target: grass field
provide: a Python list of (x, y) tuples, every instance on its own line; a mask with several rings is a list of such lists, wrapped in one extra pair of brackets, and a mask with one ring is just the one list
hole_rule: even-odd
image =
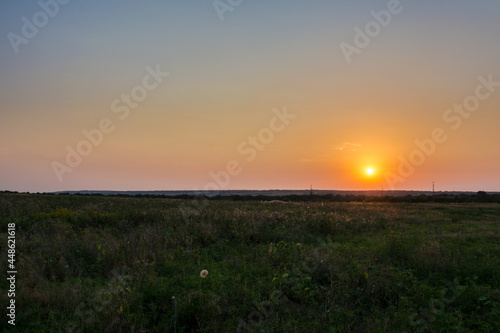
[[(2, 291), (0, 297), (3, 313), (0, 329), (24, 332), (379, 332), (500, 332), (500, 203), (426, 204), (411, 203), (313, 202), (208, 201), (199, 209), (191, 210), (187, 216), (183, 207), (192, 207), (192, 200), (152, 198), (20, 194), (4, 193), (0, 195)], [(8, 304), (6, 272), (8, 267), (7, 232), (9, 223), (15, 223), (16, 327), (7, 323), (6, 308)], [(199, 277), (202, 270), (208, 270), (206, 278)]]

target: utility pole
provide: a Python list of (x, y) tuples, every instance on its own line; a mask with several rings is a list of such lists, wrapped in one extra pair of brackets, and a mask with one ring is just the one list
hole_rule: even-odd
[(435, 187), (434, 182), (433, 180), (432, 187), (432, 195), (433, 201), (434, 203), (434, 199)]
[(313, 195), (312, 184), (310, 186), (310, 196), (312, 196)]

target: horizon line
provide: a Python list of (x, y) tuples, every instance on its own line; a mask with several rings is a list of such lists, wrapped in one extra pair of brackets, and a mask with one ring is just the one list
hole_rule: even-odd
[(178, 190), (180, 189), (170, 190), (108, 190), (92, 190), (88, 189), (74, 190), (39, 191), (27, 191), (5, 190), (0, 190), (0, 192), (26, 193), (31, 194), (48, 194), (55, 193), (53, 194), (75, 192), (117, 192), (121, 193), (134, 192), (139, 192), (143, 193), (150, 192), (182, 192), (205, 193), (232, 192), (270, 192), (274, 191), (289, 192), (306, 192), (310, 193), (311, 191), (322, 192), (374, 192), (378, 193), (383, 192), (383, 193), (394, 192), (409, 192), (440, 193), (447, 193), (451, 192), (460, 193), (475, 193), (479, 192), (492, 193), (500, 193), (500, 190), (437, 190), (401, 189), (322, 189), (318, 189), (310, 188), (308, 189), (232, 189), (210, 190), (188, 189)]

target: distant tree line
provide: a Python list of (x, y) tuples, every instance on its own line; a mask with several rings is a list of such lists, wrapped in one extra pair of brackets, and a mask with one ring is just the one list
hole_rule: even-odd
[[(419, 203), (428, 203), (432, 202), (441, 203), (465, 203), (469, 202), (494, 203), (500, 203), (500, 194), (489, 194), (484, 191), (480, 191), (475, 194), (445, 194), (427, 195), (423, 194), (417, 195), (395, 196), (386, 195), (382, 196), (359, 195), (349, 194), (305, 194), (301, 195), (297, 194), (279, 196), (261, 195), (222, 195), (210, 196), (202, 194), (198, 195), (191, 195), (187, 194), (177, 195), (136, 194), (135, 195), (121, 194), (112, 194), (106, 195), (99, 193), (77, 193), (73, 194), (65, 193), (59, 193), (58, 195), (122, 197), (151, 198), (177, 199), (190, 200), (217, 200), (240, 201), (261, 201), (268, 202), (272, 201), (295, 202), (370, 202)], [(11, 194), (30, 194), (26, 192), (20, 193), (13, 191), (0, 191), (0, 193)], [(56, 195), (53, 193), (35, 193), (39, 195)]]

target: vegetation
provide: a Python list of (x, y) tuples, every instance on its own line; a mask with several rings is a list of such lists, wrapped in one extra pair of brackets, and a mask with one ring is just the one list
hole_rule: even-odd
[[(6, 322), (7, 292), (2, 292), (0, 300), (4, 312), (0, 330), (23, 332), (370, 332), (500, 332), (500, 203), (332, 202), (324, 199), (308, 202), (211, 199), (193, 210), (192, 199), (150, 198), (0, 193), (1, 246), (1, 267), (7, 267), (7, 224), (16, 224), (16, 329)], [(1, 280), (2, 291), (10, 288), (3, 269)], [(204, 279), (200, 275), (203, 269), (209, 271)]]

